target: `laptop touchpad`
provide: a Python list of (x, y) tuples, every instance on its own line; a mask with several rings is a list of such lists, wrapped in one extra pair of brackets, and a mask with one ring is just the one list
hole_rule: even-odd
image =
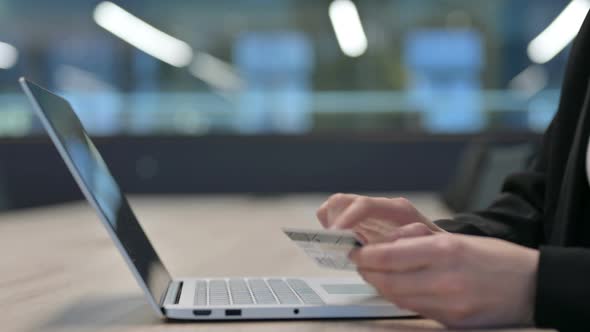
[(371, 286), (364, 284), (356, 283), (358, 284), (322, 284), (321, 286), (328, 294), (333, 295), (364, 295), (362, 296), (371, 295), (377, 295), (376, 291)]

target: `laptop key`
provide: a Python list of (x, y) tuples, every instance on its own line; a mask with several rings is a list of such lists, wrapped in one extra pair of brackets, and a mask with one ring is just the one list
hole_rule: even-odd
[(287, 282), (296, 293), (300, 297), (304, 304), (317, 305), (326, 304), (321, 298), (305, 281), (298, 279), (288, 279)]
[(230, 305), (230, 299), (226, 283), (224, 280), (213, 280), (209, 282), (209, 305)]
[(256, 304), (270, 305), (271, 304), (277, 304), (277, 300), (270, 289), (266, 283), (263, 279), (251, 279), (247, 281), (255, 300)]
[(208, 304), (207, 297), (207, 287), (207, 282), (205, 281), (197, 281), (195, 289), (194, 304), (197, 306), (205, 306)]
[(280, 304), (301, 304), (301, 302), (295, 293), (291, 289), (286, 282), (280, 279), (268, 279), (268, 283), (278, 299)]
[(229, 281), (229, 287), (232, 298), (232, 304), (254, 304), (254, 300), (253, 300), (247, 285), (245, 281), (240, 279), (233, 279)]

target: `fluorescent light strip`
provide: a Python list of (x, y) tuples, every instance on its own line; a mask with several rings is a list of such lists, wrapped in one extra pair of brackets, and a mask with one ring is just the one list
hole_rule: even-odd
[(568, 5), (556, 19), (538, 36), (528, 45), (528, 55), (531, 60), (536, 63), (541, 64), (547, 63), (560, 53), (577, 35), (590, 8), (590, 2), (587, 0), (573, 0)]
[(366, 52), (368, 44), (366, 35), (363, 28), (357, 8), (353, 2), (349, 0), (334, 0), (329, 7), (329, 14), (336, 36), (338, 42), (341, 49), (344, 54), (350, 57), (358, 57), (362, 55)]
[(541, 91), (547, 86), (548, 82), (548, 75), (546, 70), (543, 66), (539, 65), (531, 65), (516, 76), (509, 82), (508, 86), (510, 89), (518, 91), (524, 94), (528, 97), (532, 97)]
[(122, 8), (111, 2), (106, 1), (98, 4), (94, 11), (94, 20), (100, 26), (130, 44), (148, 54), (164, 62), (176, 67), (183, 67), (187, 66), (191, 63), (193, 56), (193, 50), (188, 44), (165, 33), (157, 29), (126, 11)]
[(18, 60), (19, 53), (17, 49), (13, 46), (4, 42), (0, 42), (0, 69), (9, 69), (15, 66)]
[(237, 91), (241, 89), (244, 83), (231, 65), (209, 54), (201, 52), (197, 52), (192, 63), (189, 68), (192, 75), (200, 79), (209, 85), (217, 89), (227, 91)]

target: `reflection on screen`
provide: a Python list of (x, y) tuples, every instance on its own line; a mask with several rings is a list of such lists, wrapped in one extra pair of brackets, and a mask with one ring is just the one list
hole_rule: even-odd
[(62, 157), (69, 159), (73, 167), (72, 172), (77, 174), (82, 183), (80, 185), (85, 187), (88, 199), (95, 203), (102, 215), (116, 235), (126, 253), (133, 263), (142, 280), (149, 290), (156, 303), (160, 303), (160, 299), (164, 296), (171, 278), (138, 222), (127, 201), (111, 174), (100, 154), (88, 136), (69, 104), (61, 98), (33, 84), (27, 83), (30, 89), (54, 131), (58, 140), (53, 142), (63, 147), (67, 155)]

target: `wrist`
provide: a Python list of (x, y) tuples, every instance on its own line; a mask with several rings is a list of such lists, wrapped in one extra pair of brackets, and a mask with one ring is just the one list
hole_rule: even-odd
[(537, 285), (537, 278), (540, 254), (539, 250), (526, 248), (526, 257), (524, 265), (525, 266), (524, 287), (525, 292), (524, 297), (525, 301), (523, 305), (524, 312), (523, 313), (523, 323), (527, 325), (534, 325), (536, 293)]

